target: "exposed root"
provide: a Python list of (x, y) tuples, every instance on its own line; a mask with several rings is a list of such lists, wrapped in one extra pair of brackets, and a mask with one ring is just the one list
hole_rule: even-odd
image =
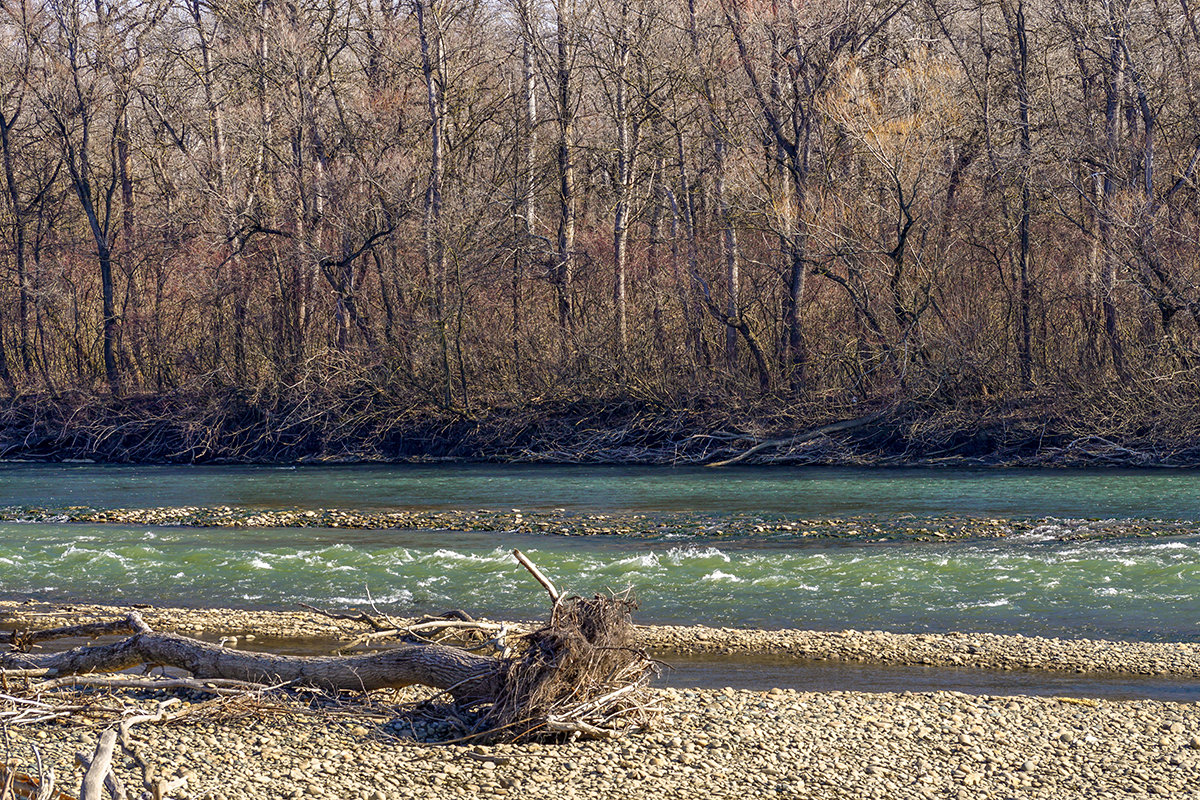
[(635, 631), (630, 613), (637, 607), (630, 593), (589, 598), (569, 597), (556, 603), (549, 624), (529, 634), (522, 653), (510, 663), (501, 691), (485, 716), (486, 730), (505, 732), (505, 738), (519, 739), (544, 733), (571, 733), (588, 736), (608, 736), (617, 734), (623, 726), (646, 726), (652, 721), (639, 695), (657, 670), (655, 662), (642, 650), (635, 647)]
[[(148, 626), (137, 611), (130, 611), (123, 620), (9, 635), (9, 650), (0, 652), (0, 722), (12, 725), (95, 712), (94, 697), (122, 692), (168, 692), (254, 703), (272, 693), (313, 701), (344, 696), (368, 697), (372, 692), (416, 685), (439, 691), (434, 697), (453, 701), (435, 712), (458, 726), (465, 738), (507, 739), (612, 736), (654, 721), (642, 693), (658, 666), (637, 646), (631, 613), (637, 607), (630, 593), (564, 598), (529, 560), (517, 551), (517, 559), (538, 579), (553, 600), (549, 622), (529, 633), (525, 626), (475, 621), (461, 611), (427, 619), (405, 628), (389, 628), (376, 617), (360, 613), (328, 615), (371, 627), (355, 644), (375, 643), (384, 638), (402, 639), (379, 652), (321, 657), (287, 656), (234, 650), (176, 634), (157, 632)], [(132, 634), (125, 639), (53, 653), (34, 652), (35, 643), (63, 636), (110, 635), (120, 632)], [(126, 671), (140, 665), (169, 667), (173, 673), (159, 676), (135, 675)]]

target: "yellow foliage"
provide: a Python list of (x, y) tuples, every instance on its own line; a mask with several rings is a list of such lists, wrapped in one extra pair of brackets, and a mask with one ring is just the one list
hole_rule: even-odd
[(919, 46), (906, 61), (880, 69), (876, 64), (865, 66), (857, 56), (844, 59), (837, 79), (822, 99), (821, 109), (851, 136), (861, 141), (877, 155), (893, 154), (920, 141), (935, 141), (961, 122), (965, 114), (960, 97), (955, 94), (954, 88), (960, 77), (959, 71), (951, 63)]

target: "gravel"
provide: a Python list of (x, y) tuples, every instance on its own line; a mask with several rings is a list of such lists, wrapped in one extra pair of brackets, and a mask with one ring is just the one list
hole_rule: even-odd
[[(455, 798), (480, 796), (542, 798), (678, 797), (895, 798), (1200, 798), (1200, 705), (1146, 700), (980, 696), (948, 692), (914, 693), (800, 692), (784, 687), (760, 691), (660, 689), (653, 694), (664, 715), (657, 729), (610, 741), (482, 746), (430, 744), (454, 734), (448, 729), (416, 725), (396, 712), (354, 717), (287, 713), (251, 707), (217, 718), (199, 711), (169, 723), (134, 728), (158, 774), (190, 777), (178, 800), (233, 800), (237, 798)], [(799, 658), (884, 663), (1200, 675), (1200, 646), (1180, 643), (1130, 643), (973, 634), (908, 635), (879, 632), (762, 631), (698, 627), (642, 629), (646, 643), (663, 652), (792, 653)], [(237, 634), (242, 637), (315, 637), (326, 642), (347, 639), (361, 628), (310, 613), (203, 609), (142, 609), (149, 625), (199, 635)], [(9, 726), (0, 746), (26, 769), (34, 763), (34, 745), (63, 785), (77, 787), (81, 775), (73, 754), (94, 749), (99, 729), (67, 721)], [(1, 602), (3, 626), (45, 627), (119, 616), (125, 610), (111, 606)], [(127, 756), (119, 764), (126, 784), (140, 785)]]
[[(1082, 639), (1065, 639), (981, 633), (902, 634), (879, 631), (816, 631), (796, 629), (770, 630), (707, 627), (639, 626), (643, 645), (659, 653), (766, 654), (791, 655), (800, 660), (817, 660), (889, 665), (968, 667), (1008, 670), (1026, 669), (1142, 675), (1200, 677), (1200, 643), (1156, 642), (1122, 642)], [(152, 628), (211, 638), (229, 635), (260, 638), (282, 651), (292, 643), (309, 651), (324, 644), (331, 650), (337, 641), (347, 641), (366, 630), (362, 624), (336, 620), (307, 611), (258, 611), (227, 609), (142, 608), (141, 613)], [(0, 600), (0, 628), (42, 628), (119, 618), (129, 610), (125, 607), (88, 604), (68, 605)]]
[(649, 514), (625, 512), (604, 513), (510, 509), (373, 511), (342, 509), (251, 509), (227, 506), (197, 506), (113, 509), (75, 506), (55, 508), (0, 506), (0, 521), (179, 526), (206, 528), (287, 528), (437, 530), (513, 532), (529, 535), (568, 536), (607, 535), (632, 539), (700, 535), (706, 543), (744, 536), (807, 540), (833, 540), (867, 542), (941, 542), (961, 540), (994, 540), (1026, 536), (1067, 541), (1192, 534), (1198, 529), (1196, 523), (1154, 519), (1025, 519), (980, 518), (951, 515), (914, 519), (905, 524), (885, 524), (872, 516), (806, 517), (782, 514), (667, 512)]
[[(657, 690), (665, 716), (660, 730), (609, 741), (556, 745), (434, 746), (398, 736), (395, 724), (301, 716), (253, 718), (212, 722), (201, 719), (135, 728), (159, 774), (190, 776), (179, 800), (253, 798), (451, 798), (481, 796), (547, 798), (746, 796), (808, 798), (1044, 797), (1055, 798), (1200, 797), (1200, 709), (1189, 703), (974, 696), (946, 692), (885, 694), (795, 692), (784, 688), (758, 692), (726, 690)], [(74, 751), (94, 748), (97, 731), (57, 725), (11, 727), (8, 746), (12, 756), (29, 765), (34, 744), (65, 785), (77, 785), (81, 774), (72, 764)], [(138, 785), (128, 757), (120, 762), (126, 784)]]

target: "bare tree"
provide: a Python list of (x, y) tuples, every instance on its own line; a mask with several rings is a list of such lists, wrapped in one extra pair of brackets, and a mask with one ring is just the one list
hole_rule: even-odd
[(40, 73), (33, 82), (40, 103), (48, 114), (70, 180), (94, 242), (101, 281), (103, 358), (104, 374), (113, 395), (122, 391), (121, 371), (118, 364), (118, 327), (113, 269), (114, 223), (121, 202), (130, 203), (129, 193), (116, 194), (122, 183), (122, 165), (127, 157), (126, 118), (140, 61), (140, 39), (155, 23), (160, 13), (155, 7), (97, 0), (93, 9), (86, 9), (80, 0), (54, 0), (46, 5), (51, 22), (42, 42)]

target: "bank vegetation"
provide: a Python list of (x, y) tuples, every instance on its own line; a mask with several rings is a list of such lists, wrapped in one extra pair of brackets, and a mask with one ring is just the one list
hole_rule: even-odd
[[(506, 439), (542, 425), (622, 431), (650, 415), (659, 442), (724, 431), (750, 436), (744, 447), (881, 411), (882, 447), (893, 454), (980, 453), (1078, 445), (1142, 462), (1195, 460), (1200, 338), (1200, 15), (1187, 0), (869, 0), (863, 3), (730, 0), (234, 0), (14, 0), (0, 6), (0, 386), (6, 454), (195, 459), (453, 454), (461, 432)], [(495, 456), (485, 443), (457, 455)]]

